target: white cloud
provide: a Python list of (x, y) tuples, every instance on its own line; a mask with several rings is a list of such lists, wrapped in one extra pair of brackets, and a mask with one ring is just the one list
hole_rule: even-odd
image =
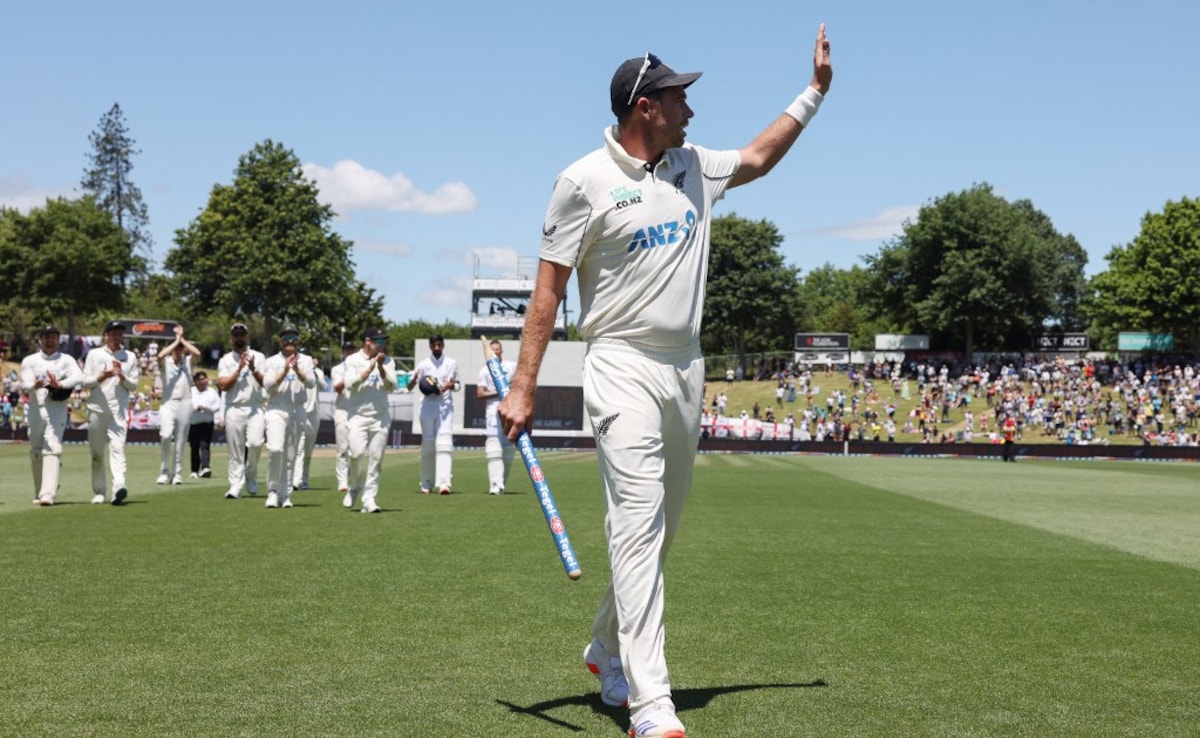
[(303, 164), (302, 169), (305, 176), (316, 183), (320, 191), (320, 200), (329, 204), (341, 214), (356, 211), (417, 212), (431, 214), (470, 212), (477, 206), (477, 199), (465, 183), (455, 181), (443, 183), (433, 192), (420, 191), (404, 174), (396, 173), (390, 176), (367, 168), (352, 160), (341, 160), (329, 168), (313, 163)]
[(471, 275), (455, 275), (443, 279), (418, 293), (418, 301), (425, 306), (450, 308), (460, 310), (464, 316), (470, 311), (473, 280)]
[(481, 274), (490, 276), (499, 274), (506, 275), (515, 274), (518, 269), (520, 261), (520, 256), (516, 250), (510, 247), (471, 247), (467, 255), (468, 260), (473, 266), (478, 264)]
[(35, 188), (27, 178), (20, 174), (0, 175), (0, 204), (27, 213), (31, 208), (44, 206), (47, 198), (68, 197), (74, 196), (69, 186), (64, 186), (48, 189)]
[(906, 205), (883, 209), (871, 217), (844, 225), (821, 229), (823, 234), (855, 241), (877, 241), (900, 235), (904, 221), (915, 220), (920, 210), (920, 205)]

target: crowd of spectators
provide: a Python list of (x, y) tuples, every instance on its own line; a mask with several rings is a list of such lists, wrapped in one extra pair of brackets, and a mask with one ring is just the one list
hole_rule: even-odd
[[(730, 417), (724, 390), (714, 395), (705, 407), (701, 427), (710, 435), (820, 441), (867, 440), (883, 441), (916, 434), (924, 443), (1001, 442), (1003, 420), (1011, 415), (1016, 421), (1018, 441), (1035, 433), (1040, 440), (1070, 444), (1105, 444), (1116, 438), (1136, 439), (1145, 445), (1200, 446), (1200, 361), (1179, 357), (1129, 357), (1124, 359), (1025, 355), (992, 358), (963, 366), (951, 361), (886, 361), (845, 368), (849, 387), (820, 394), (810, 366), (792, 364), (753, 375), (775, 383), (775, 407), (755, 405)], [(803, 404), (792, 410), (784, 406), (800, 400)]]

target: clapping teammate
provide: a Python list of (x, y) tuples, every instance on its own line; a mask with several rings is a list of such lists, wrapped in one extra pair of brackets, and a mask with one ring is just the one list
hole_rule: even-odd
[(29, 397), (27, 418), (31, 465), (34, 485), (34, 502), (46, 506), (53, 505), (58, 491), (63, 441), (69, 413), (67, 402), (75, 388), (83, 382), (83, 374), (74, 359), (61, 353), (59, 349), (60, 332), (52, 325), (41, 329), (38, 340), (40, 350), (28, 356), (22, 361), (20, 373), (22, 391)]
[(382, 462), (391, 423), (388, 395), (397, 388), (396, 370), (392, 358), (386, 354), (388, 336), (379, 329), (369, 329), (364, 334), (362, 350), (348, 357), (344, 363), (344, 385), (349, 394), (347, 406), (348, 422), (349, 474), (348, 488), (342, 504), (348, 509), (353, 507), (356, 498), (361, 494), (361, 513), (376, 513), (382, 511), (377, 502)]
[(298, 353), (297, 348), (299, 339), (298, 330), (289, 324), (280, 331), (280, 352), (266, 360), (263, 370), (263, 384), (267, 397), (265, 420), (265, 432), (268, 455), (267, 494), (265, 506), (269, 508), (292, 508), (291, 497), (294, 467), (296, 463), (301, 426), (306, 417), (305, 406), (309, 388), (314, 387), (316, 380), (311, 357)]
[(200, 357), (200, 349), (183, 337), (184, 328), (177, 324), (174, 329), (174, 340), (160, 351), (157, 356), (163, 385), (163, 397), (160, 407), (160, 472), (156, 484), (182, 485), (182, 469), (184, 445), (191, 423), (192, 401), (192, 359)]
[(111, 321), (106, 324), (103, 335), (104, 344), (89, 351), (85, 360), (83, 385), (88, 391), (88, 435), (91, 457), (93, 504), (105, 503), (106, 480), (105, 465), (107, 449), (108, 468), (112, 478), (112, 505), (122, 505), (127, 497), (125, 446), (127, 432), (130, 395), (137, 390), (140, 372), (136, 355), (124, 347), (124, 325), (118, 321)]

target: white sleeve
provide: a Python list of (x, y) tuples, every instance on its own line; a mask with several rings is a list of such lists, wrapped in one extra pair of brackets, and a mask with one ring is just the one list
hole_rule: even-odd
[(592, 215), (593, 209), (586, 196), (577, 184), (561, 174), (556, 181), (543, 223), (543, 236), (539, 258), (564, 266), (575, 268), (586, 250), (584, 246), (589, 239), (588, 234), (593, 221)]

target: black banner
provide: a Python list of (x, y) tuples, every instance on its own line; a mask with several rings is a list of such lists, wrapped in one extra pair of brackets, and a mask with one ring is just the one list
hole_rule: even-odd
[(825, 351), (834, 350), (849, 351), (850, 347), (849, 340), (849, 334), (843, 333), (796, 333), (795, 338), (795, 351)]
[(1034, 337), (1033, 346), (1034, 351), (1086, 351), (1090, 349), (1090, 343), (1086, 333), (1063, 333), (1061, 334), (1045, 334)]

